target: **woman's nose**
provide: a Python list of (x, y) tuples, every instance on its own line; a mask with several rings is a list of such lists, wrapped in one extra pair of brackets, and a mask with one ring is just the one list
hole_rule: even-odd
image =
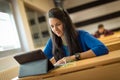
[(54, 29), (56, 31), (59, 29), (55, 26)]

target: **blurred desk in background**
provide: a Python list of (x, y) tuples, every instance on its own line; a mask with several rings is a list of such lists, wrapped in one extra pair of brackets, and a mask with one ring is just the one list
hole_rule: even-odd
[(102, 42), (108, 47), (109, 51), (119, 50), (120, 48), (120, 32), (116, 32), (118, 33), (114, 33), (113, 35), (107, 36), (103, 38), (99, 38), (100, 41)]
[(17, 78), (17, 77), (11, 80), (120, 80), (120, 74), (119, 76), (120, 72), (120, 50), (115, 50), (117, 51), (113, 51), (106, 55), (101, 56), (87, 59), (77, 61), (69, 63), (53, 70), (46, 74), (42, 75), (33, 76), (21, 78)]

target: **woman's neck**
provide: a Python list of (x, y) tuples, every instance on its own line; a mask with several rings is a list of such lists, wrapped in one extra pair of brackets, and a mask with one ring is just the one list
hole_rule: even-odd
[(67, 43), (64, 36), (61, 37), (63, 44), (63, 45), (67, 46)]

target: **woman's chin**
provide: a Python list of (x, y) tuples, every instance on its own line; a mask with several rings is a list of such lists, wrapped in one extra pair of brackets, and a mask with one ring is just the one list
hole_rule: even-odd
[(59, 37), (61, 37), (61, 35), (56, 35)]
[(61, 34), (57, 34), (58, 37), (62, 37), (62, 35)]

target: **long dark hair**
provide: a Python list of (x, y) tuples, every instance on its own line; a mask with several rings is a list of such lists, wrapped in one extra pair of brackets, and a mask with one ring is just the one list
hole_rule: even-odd
[[(70, 55), (72, 55), (78, 52), (81, 52), (81, 49), (80, 44), (78, 40), (78, 34), (74, 27), (74, 25), (73, 25), (71, 20), (68, 14), (64, 9), (56, 8), (51, 8), (53, 9), (49, 10), (48, 15), (49, 18), (56, 18), (60, 20), (60, 22), (61, 20), (63, 24), (64, 36), (67, 43), (68, 49), (70, 53)], [(56, 60), (57, 61), (65, 56), (63, 49), (62, 39), (55, 34), (54, 33), (53, 31), (52, 33), (52, 37), (53, 51), (52, 49), (54, 57)]]

